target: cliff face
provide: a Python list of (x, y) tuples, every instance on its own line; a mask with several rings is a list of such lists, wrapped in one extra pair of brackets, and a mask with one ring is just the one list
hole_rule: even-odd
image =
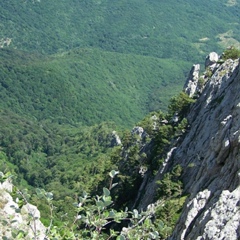
[[(179, 164), (183, 167), (184, 171), (183, 176), (184, 192), (189, 195), (184, 207), (180, 218), (171, 237), (168, 238), (172, 240), (183, 239), (239, 239), (240, 235), (240, 212), (239, 208), (240, 202), (240, 137), (240, 69), (239, 60), (234, 60), (229, 59), (221, 65), (215, 63), (210, 66), (213, 75), (206, 82), (202, 89), (198, 89), (200, 96), (196, 102), (192, 107), (188, 116), (189, 127), (187, 132), (183, 138), (175, 144), (169, 152), (165, 167), (160, 169), (154, 180), (147, 184), (145, 194), (142, 199), (139, 207), (143, 208), (150, 204), (156, 189), (156, 180), (161, 179), (162, 172), (170, 168), (174, 165)], [(194, 91), (197, 90), (196, 83), (196, 79), (194, 79)]]
[(192, 109), (188, 117), (191, 128), (182, 143), (177, 149), (174, 155), (174, 160), (183, 166), (185, 170), (183, 179), (185, 186), (185, 190), (190, 196), (183, 210), (182, 215), (171, 238), (169, 239), (238, 239), (240, 236), (240, 213), (239, 209), (240, 199), (240, 189), (239, 185), (240, 175), (240, 78), (240, 71), (239, 60), (228, 60), (222, 65), (214, 69), (214, 73), (210, 80), (206, 85), (202, 94)]
[[(184, 90), (191, 96), (199, 95), (197, 101), (193, 104), (187, 117), (189, 125), (184, 135), (175, 140), (168, 152), (165, 160), (155, 177), (152, 179), (149, 172), (142, 169), (141, 173), (143, 180), (134, 207), (147, 209), (148, 205), (153, 203), (159, 185), (155, 182), (162, 179), (164, 174), (171, 171), (175, 165), (181, 165), (183, 169), (182, 179), (184, 186), (183, 192), (188, 196), (179, 220), (172, 234), (167, 240), (179, 240), (224, 239), (235, 240), (240, 239), (240, 137), (240, 65), (239, 60), (227, 60), (221, 65), (216, 62), (218, 58), (211, 60), (207, 64), (208, 70), (204, 76), (199, 77), (199, 66), (195, 64), (190, 73)], [(11, 185), (6, 185), (0, 183), (0, 226), (3, 236), (11, 237), (13, 229), (17, 235), (21, 229), (26, 233), (25, 239), (44, 239), (46, 229), (39, 220), (40, 216), (39, 211), (29, 203), (20, 210), (8, 192), (11, 192)], [(133, 129), (133, 134), (138, 134), (140, 140), (144, 135), (143, 128), (138, 127)], [(119, 137), (113, 132), (113, 145), (121, 144)], [(146, 152), (153, 146), (149, 143)], [(212, 77), (208, 77), (211, 70)]]

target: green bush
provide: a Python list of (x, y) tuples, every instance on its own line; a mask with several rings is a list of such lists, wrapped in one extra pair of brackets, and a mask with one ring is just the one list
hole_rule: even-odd
[(231, 47), (227, 49), (223, 52), (222, 59), (225, 60), (230, 59), (234, 60), (240, 57), (240, 50), (235, 47)]
[[(53, 240), (59, 239), (64, 240), (70, 240), (74, 239), (83, 240), (96, 240), (115, 239), (119, 240), (136, 239), (159, 239), (159, 234), (156, 226), (152, 223), (153, 211), (140, 212), (134, 208), (133, 212), (126, 209), (123, 211), (116, 211), (113, 207), (113, 203), (111, 195), (111, 190), (118, 184), (113, 182), (114, 177), (119, 173), (113, 170), (109, 173), (110, 179), (110, 183), (108, 188), (103, 187), (102, 195), (97, 195), (93, 197), (90, 196), (85, 192), (79, 197), (74, 205), (76, 214), (71, 223), (63, 222), (61, 226), (56, 226), (53, 211), (54, 213), (55, 208), (53, 205), (53, 194), (42, 189), (36, 188), (36, 195), (39, 200), (47, 202), (49, 209), (49, 215), (50, 221), (49, 225), (46, 229), (46, 238)], [(18, 201), (18, 208), (15, 209), (17, 213), (23, 206), (29, 202), (30, 196), (26, 190), (22, 191), (15, 187), (14, 188), (14, 197), (17, 197)], [(17, 229), (22, 234), (14, 234), (12, 233), (13, 239), (23, 240), (25, 235), (25, 230)], [(38, 233), (35, 228), (30, 228), (34, 235), (34, 240), (37, 240)], [(37, 221), (34, 215), (29, 214), (29, 223)], [(4, 181), (10, 176), (2, 173), (1, 173), (0, 175), (0, 179)], [(122, 222), (127, 222), (128, 226), (124, 231)]]
[(169, 113), (172, 117), (175, 113), (178, 113), (179, 117), (184, 117), (187, 113), (191, 104), (194, 102), (195, 102), (195, 100), (189, 97), (186, 93), (182, 92), (180, 92), (180, 94), (175, 97), (171, 98), (170, 103), (168, 109), (169, 107)]

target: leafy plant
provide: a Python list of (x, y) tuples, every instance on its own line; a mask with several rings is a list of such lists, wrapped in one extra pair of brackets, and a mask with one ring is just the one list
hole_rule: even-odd
[(184, 116), (186, 116), (187, 113), (191, 104), (195, 102), (195, 100), (189, 97), (186, 93), (182, 92), (180, 92), (180, 94), (175, 97), (174, 97), (170, 99), (170, 103), (168, 107), (170, 116), (173, 116), (177, 112), (181, 120)]
[[(78, 199), (78, 201), (75, 205), (76, 215), (71, 225), (64, 223), (60, 226), (54, 225), (54, 214), (53, 216), (54, 207), (52, 203), (53, 198), (53, 194), (42, 189), (36, 189), (37, 197), (43, 201), (47, 201), (49, 206), (51, 221), (45, 234), (46, 238), (53, 240), (56, 239), (60, 239), (64, 240), (77, 238), (77, 239), (82, 240), (89, 239), (94, 240), (116, 239), (120, 240), (145, 238), (150, 239), (158, 239), (159, 234), (156, 227), (152, 221), (153, 211), (141, 212), (135, 209), (132, 211), (124, 210), (126, 211), (117, 211), (112, 208), (113, 202), (111, 196), (111, 190), (117, 185), (113, 181), (114, 177), (116, 177), (119, 172), (112, 170), (109, 174), (111, 180), (109, 188), (104, 188), (101, 196), (90, 197), (85, 191)], [(15, 194), (19, 196), (18, 202), (20, 209), (24, 204), (28, 204), (29, 200), (29, 196), (27, 192), (23, 192), (16, 188)], [(24, 239), (26, 233), (24, 229), (23, 230), (13, 231), (12, 232), (13, 239)], [(35, 228), (32, 228), (34, 235), (33, 239), (37, 240), (38, 234)], [(29, 214), (29, 222), (36, 220), (34, 215)], [(122, 222), (126, 222), (128, 226), (127, 228), (123, 228)], [(115, 230), (117, 225), (119, 230)], [(16, 208), (16, 212), (20, 210)]]
[(212, 69), (208, 67), (205, 71), (205, 75), (207, 78), (211, 78), (213, 74), (212, 70), (210, 70)]
[(222, 59), (225, 60), (230, 59), (234, 60), (235, 59), (240, 58), (240, 49), (237, 49), (237, 48), (233, 46), (229, 48), (224, 51), (222, 55)]
[(171, 234), (176, 223), (180, 215), (182, 208), (187, 196), (183, 196), (182, 189), (183, 191), (183, 186), (181, 180), (182, 168), (180, 165), (176, 165), (171, 172), (166, 173), (163, 177), (163, 179), (157, 182), (159, 186), (156, 199), (159, 199), (160, 202), (157, 207), (156, 212), (157, 223), (161, 225), (161, 229), (160, 234), (163, 239), (166, 239)]

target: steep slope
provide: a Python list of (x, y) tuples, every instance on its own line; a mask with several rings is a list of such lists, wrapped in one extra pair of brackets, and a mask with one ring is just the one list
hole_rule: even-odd
[[(192, 94), (197, 100), (193, 104), (193, 99), (189, 98), (186, 93), (181, 93), (177, 101), (171, 101), (168, 114), (156, 113), (150, 117), (150, 121), (146, 125), (146, 118), (144, 125), (149, 127), (146, 131), (141, 127), (135, 127), (131, 133), (125, 135), (117, 144), (116, 151), (111, 152), (111, 159), (103, 158), (109, 167), (118, 167), (115, 188), (110, 192), (116, 195), (114, 207), (130, 206), (135, 198), (134, 208), (138, 206), (138, 210), (132, 210), (132, 216), (135, 220), (140, 217), (136, 224), (130, 224), (127, 229), (120, 223), (121, 239), (167, 239), (171, 240), (214, 239), (225, 239), (238, 240), (240, 236), (240, 212), (239, 208), (240, 194), (239, 174), (240, 166), (240, 98), (239, 94), (240, 88), (240, 66), (239, 59), (218, 59), (217, 53), (211, 53), (206, 60), (207, 71), (199, 78), (199, 66), (195, 64), (188, 78), (184, 91)], [(99, 224), (100, 228), (104, 228), (110, 217), (112, 223), (112, 216), (117, 216), (113, 210), (102, 215), (104, 221)], [(82, 234), (81, 230), (85, 231), (82, 224), (88, 228), (89, 222), (88, 218), (79, 216), (78, 234)], [(4, 210), (12, 200), (3, 190), (1, 206)], [(88, 196), (84, 193), (83, 197), (79, 198), (80, 213), (89, 213), (89, 209), (81, 208)], [(98, 214), (102, 207), (99, 203), (99, 196), (92, 202), (98, 205), (90, 215)], [(100, 179), (100, 188), (102, 183), (109, 184), (109, 179), (98, 178), (94, 168), (92, 173), (95, 179)], [(89, 230), (89, 236), (97, 231), (98, 237), (102, 234), (106, 237), (105, 233), (94, 227)], [(108, 207), (111, 202), (105, 201), (110, 194), (109, 190), (105, 188), (103, 201)], [(64, 169), (62, 183), (73, 184), (67, 181)], [(8, 223), (8, 215), (4, 215), (1, 224)], [(76, 188), (77, 192), (84, 179), (79, 179)], [(82, 176), (76, 167), (72, 173), (77, 173), (76, 177)], [(55, 181), (50, 187), (51, 192), (57, 185)], [(65, 139), (65, 143), (72, 142), (69, 137)], [(114, 169), (110, 174), (113, 181), (113, 171), (116, 176)], [(65, 151), (69, 148), (71, 144), (65, 146)], [(53, 195), (44, 191), (52, 199)], [(2, 172), (0, 177), (6, 178)], [(12, 233), (10, 226), (8, 233)], [(64, 205), (69, 202), (64, 200)], [(97, 139), (101, 143), (103, 139)], [(160, 159), (165, 155), (166, 159)], [(155, 171), (158, 165), (160, 169)], [(141, 213), (143, 208), (146, 212)], [(115, 140), (117, 136), (114, 132)], [(87, 239), (83, 234), (83, 239)], [(59, 135), (60, 139), (64, 139)]]
[(181, 144), (177, 149), (173, 157), (175, 161), (181, 164), (185, 170), (183, 177), (185, 185), (185, 191), (190, 194), (189, 198), (183, 210), (182, 215), (171, 238), (169, 239), (239, 239), (240, 235), (240, 226), (239, 222), (240, 216), (239, 206), (240, 194), (239, 178), (240, 162), (240, 71), (239, 60), (227, 60), (224, 64), (216, 69), (211, 79), (206, 85), (205, 89), (198, 101), (191, 110), (191, 114), (188, 117), (191, 129)]
[(154, 180), (149, 180), (149, 182), (145, 187), (145, 192), (139, 204), (139, 208), (146, 208), (148, 204), (152, 203), (158, 187), (156, 181), (161, 180), (164, 173), (169, 172), (176, 165), (180, 164), (183, 169), (182, 179), (184, 186), (184, 193), (189, 195), (184, 207), (180, 218), (171, 237), (168, 238), (172, 240), (185, 239), (239, 239), (240, 235), (240, 213), (239, 209), (240, 191), (239, 178), (240, 160), (240, 70), (239, 59), (235, 60), (228, 59), (221, 65), (212, 62), (208, 68), (212, 70), (213, 75), (205, 84), (204, 88), (197, 101), (191, 108), (189, 115), (187, 117), (189, 123), (186, 134), (180, 138), (172, 145), (164, 164), (159, 170)]
[(13, 51), (5, 49), (0, 49), (0, 107), (5, 108), (21, 114), (36, 118), (39, 120), (46, 119), (52, 119), (56, 122), (81, 122), (86, 125), (91, 125), (105, 121), (114, 121), (120, 126), (127, 127), (131, 126), (149, 112), (159, 108), (165, 110), (170, 97), (179, 91), (185, 73), (180, 70), (187, 64), (181, 61), (175, 61), (168, 59), (160, 59), (151, 57), (128, 54), (113, 53), (95, 49), (77, 49), (67, 52), (46, 57), (19, 51)]

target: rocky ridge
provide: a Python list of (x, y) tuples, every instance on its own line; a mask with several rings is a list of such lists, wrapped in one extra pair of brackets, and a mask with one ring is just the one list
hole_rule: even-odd
[[(184, 194), (188, 196), (179, 220), (172, 234), (167, 240), (204, 239), (227, 239), (236, 240), (240, 238), (240, 212), (239, 208), (240, 202), (240, 159), (239, 155), (240, 151), (240, 68), (239, 59), (235, 60), (228, 59), (220, 65), (215, 54), (210, 54), (215, 57), (208, 56), (206, 63), (207, 70), (201, 77), (199, 66), (194, 64), (183, 90), (190, 95), (198, 98), (191, 108), (187, 118), (189, 125), (185, 134), (177, 139), (170, 147), (165, 159), (156, 176), (152, 178), (146, 169), (140, 172), (143, 178), (134, 207), (141, 209), (147, 209), (154, 201), (158, 187), (156, 182), (161, 179), (166, 172), (170, 172), (175, 165), (181, 165), (183, 169), (182, 180), (184, 184)], [(0, 186), (0, 212), (1, 216), (0, 220), (1, 230), (0, 237), (6, 236), (10, 238), (13, 232), (19, 233), (19, 229), (27, 233), (26, 239), (44, 239), (46, 229), (39, 220), (40, 214), (36, 207), (28, 204), (20, 209), (10, 194), (11, 190), (11, 184), (3, 182)], [(144, 138), (146, 133), (143, 128), (135, 127), (131, 134), (137, 134), (140, 138)], [(121, 141), (114, 131), (113, 134), (113, 145), (121, 145)], [(148, 147), (141, 148), (147, 151), (151, 146), (151, 142)], [(153, 128), (157, 119), (153, 118)], [(35, 220), (29, 222), (29, 216)], [(212, 76), (208, 75), (209, 68)]]
[[(186, 93), (192, 96), (198, 96), (197, 102), (192, 105), (190, 112), (187, 117), (189, 125), (187, 133), (172, 145), (163, 164), (154, 179), (148, 181), (144, 188), (146, 193), (142, 196), (138, 209), (145, 208), (152, 203), (158, 187), (156, 181), (162, 178), (164, 173), (170, 170), (175, 165), (180, 164), (184, 170), (182, 176), (182, 180), (184, 184), (184, 193), (189, 195), (184, 207), (180, 218), (172, 235), (168, 240), (189, 239), (227, 239), (236, 240), (240, 238), (240, 212), (239, 208), (240, 202), (240, 136), (240, 71), (239, 59), (235, 60), (228, 59), (222, 64), (218, 63), (218, 56), (214, 53), (207, 56), (206, 65), (207, 69), (203, 76), (199, 77), (199, 65), (194, 65), (190, 73), (184, 89)], [(197, 87), (201, 78), (201, 89)], [(212, 76), (208, 74), (209, 68)]]
[(188, 118), (191, 128), (181, 144), (175, 152), (173, 159), (175, 162), (181, 164), (185, 170), (183, 177), (186, 193), (190, 194), (189, 198), (184, 208), (180, 219), (173, 234), (169, 239), (239, 239), (240, 235), (240, 213), (239, 209), (240, 201), (240, 140), (240, 71), (239, 59), (235, 60), (229, 59), (222, 64), (214, 67), (212, 76), (206, 84), (201, 96), (192, 108)]

